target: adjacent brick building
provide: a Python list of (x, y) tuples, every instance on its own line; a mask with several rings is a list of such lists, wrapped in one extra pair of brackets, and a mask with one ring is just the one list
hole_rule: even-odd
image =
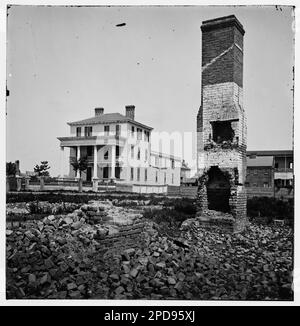
[(247, 165), (246, 188), (249, 197), (256, 196), (273, 196), (279, 198), (293, 198), (294, 194), (293, 154), (292, 150), (270, 150), (266, 151), (247, 151)]

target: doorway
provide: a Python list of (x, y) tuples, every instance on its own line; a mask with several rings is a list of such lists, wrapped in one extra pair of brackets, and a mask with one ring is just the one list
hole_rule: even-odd
[(108, 166), (107, 166), (103, 168), (103, 177), (104, 179), (108, 179), (108, 176), (109, 170)]
[(92, 167), (87, 167), (86, 181), (91, 181), (92, 179)]

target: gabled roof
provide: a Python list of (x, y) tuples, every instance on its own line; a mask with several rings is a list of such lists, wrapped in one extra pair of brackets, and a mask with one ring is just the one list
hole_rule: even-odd
[(273, 156), (257, 156), (254, 158), (247, 157), (247, 167), (272, 167), (273, 165)]
[(82, 125), (89, 125), (100, 124), (130, 122), (136, 125), (144, 128), (150, 130), (154, 129), (153, 128), (140, 123), (134, 120), (119, 113), (107, 113), (97, 116), (96, 116), (86, 119), (73, 122), (69, 122), (67, 123), (71, 126)]

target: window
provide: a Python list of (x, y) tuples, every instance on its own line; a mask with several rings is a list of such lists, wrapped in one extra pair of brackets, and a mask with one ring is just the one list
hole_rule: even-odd
[(289, 162), (289, 169), (293, 169), (293, 162)]
[(137, 171), (137, 181), (140, 181), (140, 169), (138, 166)]
[(93, 154), (93, 146), (87, 146), (87, 156), (92, 156)]
[(146, 148), (145, 153), (145, 161), (149, 160), (148, 159), (148, 152)]
[(85, 137), (89, 137), (92, 136), (92, 127), (90, 126), (86, 126), (84, 129), (84, 133)]
[(269, 183), (265, 182), (264, 181), (264, 186), (263, 184), (264, 188), (265, 188), (269, 187)]
[(77, 127), (76, 130), (76, 137), (81, 137), (81, 127)]
[(108, 150), (107, 150), (104, 155), (104, 160), (108, 160), (108, 156), (110, 156), (108, 154)]
[(120, 134), (120, 125), (116, 125), (116, 136), (119, 136)]
[(104, 130), (105, 136), (109, 136), (110, 127), (111, 126), (107, 125), (105, 127), (104, 125)]
[(134, 168), (131, 168), (130, 172), (131, 171), (130, 179), (133, 180), (134, 178)]
[(119, 158), (120, 152), (120, 147), (118, 146), (116, 146), (116, 158)]
[(159, 164), (159, 157), (156, 156), (155, 159), (155, 166), (157, 166), (158, 168)]
[(164, 184), (166, 184), (166, 172), (164, 172)]
[(133, 125), (131, 128), (131, 136), (134, 137), (135, 129), (135, 128)]
[(275, 163), (275, 168), (278, 168), (278, 163), (279, 162)]
[(134, 147), (135, 146), (131, 145), (131, 159), (134, 159)]
[(147, 181), (147, 168), (145, 168), (145, 181)]
[(174, 184), (174, 174), (172, 174), (172, 184)]
[(175, 164), (174, 159), (171, 159), (171, 168), (174, 169), (175, 168)]
[(140, 160), (140, 148), (138, 148), (137, 157), (138, 160)]
[(142, 129), (138, 128), (137, 129), (137, 138), (138, 140), (142, 140)]
[(155, 180), (157, 184), (158, 181), (158, 171), (156, 171)]
[(150, 135), (149, 131), (144, 131), (144, 140), (148, 142), (149, 142), (149, 135)]

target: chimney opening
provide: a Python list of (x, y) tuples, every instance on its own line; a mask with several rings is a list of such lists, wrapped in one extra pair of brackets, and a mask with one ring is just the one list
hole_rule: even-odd
[(217, 143), (218, 144), (222, 143), (224, 141), (228, 141), (232, 142), (234, 137), (234, 131), (232, 128), (231, 121), (213, 121), (215, 122), (211, 122), (212, 130), (212, 135), (213, 141)]

